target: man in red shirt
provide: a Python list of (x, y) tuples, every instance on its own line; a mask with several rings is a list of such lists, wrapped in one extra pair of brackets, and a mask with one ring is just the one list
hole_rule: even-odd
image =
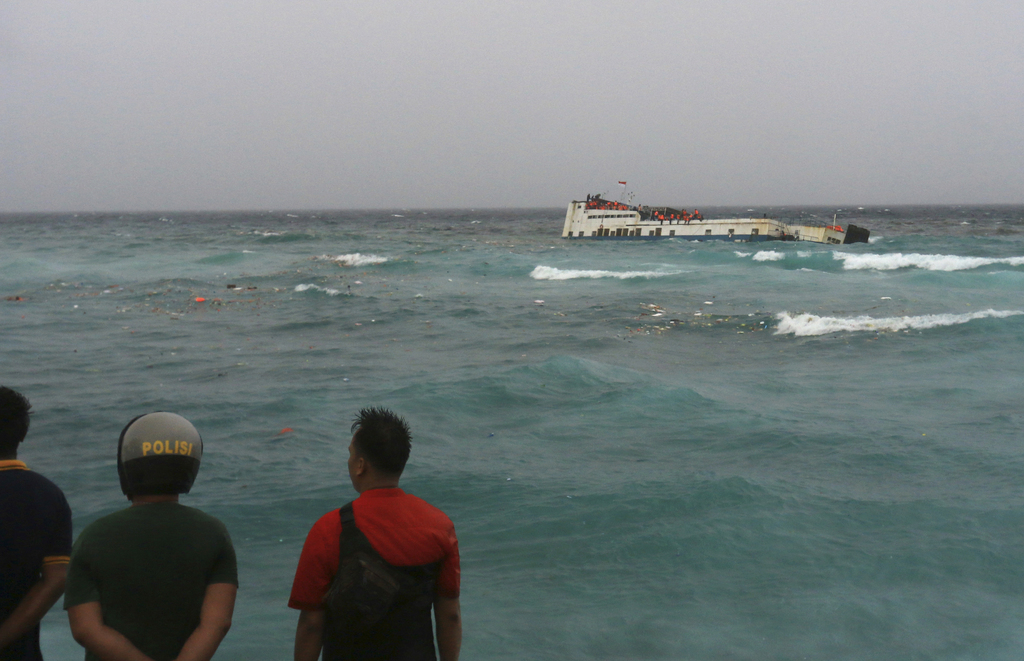
[[(294, 661), (316, 661), (323, 649), (325, 661), (402, 659), (408, 661), (435, 661), (434, 632), (441, 661), (458, 661), (462, 632), (459, 598), (460, 576), (458, 543), (451, 520), (438, 509), (397, 487), (409, 455), (411, 438), (406, 421), (384, 408), (367, 408), (360, 411), (351, 429), (354, 433), (349, 446), (348, 472), (353, 486), (360, 495), (352, 504), (355, 525), (385, 562), (411, 576), (425, 577), (434, 599), (400, 600), (377, 622), (365, 630), (351, 631), (331, 620), (332, 615), (325, 607), (325, 599), (340, 565), (342, 522), (340, 510), (329, 512), (316, 522), (308, 535), (301, 554), (288, 606), (300, 610), (295, 642)], [(431, 628), (431, 605), (435, 623)]]

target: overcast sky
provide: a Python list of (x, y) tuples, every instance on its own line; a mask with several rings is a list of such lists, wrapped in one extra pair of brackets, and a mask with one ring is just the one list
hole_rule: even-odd
[(0, 5), (0, 211), (247, 209), (556, 206), (627, 180), (641, 203), (687, 205), (778, 204), (1023, 203), (1024, 199), (1024, 2), (1020, 0), (704, 0), (697, 1), (445, 0), (306, 1), (302, 0), (4, 0)]

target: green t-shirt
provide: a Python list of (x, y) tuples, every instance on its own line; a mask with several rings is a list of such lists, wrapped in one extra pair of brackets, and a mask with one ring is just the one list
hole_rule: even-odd
[[(173, 660), (198, 625), (206, 587), (215, 583), (237, 584), (236, 558), (228, 532), (219, 520), (196, 509), (171, 502), (134, 506), (99, 519), (84, 529), (74, 544), (67, 576), (64, 609), (98, 600), (102, 610), (104, 623), (124, 635), (141, 651), (157, 661)], [(86, 661), (98, 658), (87, 652)]]

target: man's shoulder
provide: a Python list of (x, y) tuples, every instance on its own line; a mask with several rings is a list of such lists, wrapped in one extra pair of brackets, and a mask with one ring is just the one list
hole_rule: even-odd
[(340, 531), (340, 527), (341, 523), (339, 511), (340, 507), (324, 513), (314, 524), (310, 530), (310, 534), (324, 534), (329, 533), (337, 535)]
[(71, 511), (65, 496), (59, 487), (46, 477), (27, 469), (0, 471), (0, 517), (5, 525), (17, 529), (36, 528), (46, 529), (56, 525), (70, 530), (71, 522)]
[(132, 507), (125, 507), (101, 516), (84, 527), (80, 535), (82, 537), (108, 529), (115, 528), (126, 524), (133, 516)]
[(120, 530), (125, 527), (124, 522), (129, 509), (123, 509), (102, 516), (88, 524), (79, 532), (75, 540), (75, 548), (81, 551), (88, 545), (92, 545), (97, 538), (102, 538), (112, 535), (117, 536)]
[(416, 504), (415, 506), (422, 510), (423, 512), (432, 514), (435, 517), (442, 520), (450, 522), (449, 518), (446, 513), (436, 506), (417, 496), (410, 494), (405, 494), (411, 499), (410, 502)]
[(323, 522), (328, 520), (332, 518), (339, 518), (340, 516), (339, 512), (341, 508), (339, 507), (329, 511), (323, 514), (317, 521), (317, 523)]
[(419, 524), (439, 528), (452, 528), (453, 524), (450, 518), (439, 508), (417, 496), (403, 491), (396, 500), (396, 506), (402, 510), (407, 516), (412, 516)]
[(0, 490), (15, 489), (23, 493), (26, 488), (32, 490), (34, 495), (47, 496), (61, 500), (65, 499), (62, 491), (52, 480), (41, 474), (26, 468), (20, 469), (0, 470)]

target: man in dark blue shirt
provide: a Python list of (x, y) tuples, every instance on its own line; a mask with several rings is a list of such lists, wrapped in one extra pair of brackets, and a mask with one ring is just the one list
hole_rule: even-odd
[(23, 395), (7, 387), (0, 387), (0, 661), (42, 661), (39, 643), (39, 621), (63, 593), (71, 546), (71, 511), (61, 490), (46, 478), (29, 470), (23, 461), (17, 461), (17, 448), (28, 432), (30, 403)]

